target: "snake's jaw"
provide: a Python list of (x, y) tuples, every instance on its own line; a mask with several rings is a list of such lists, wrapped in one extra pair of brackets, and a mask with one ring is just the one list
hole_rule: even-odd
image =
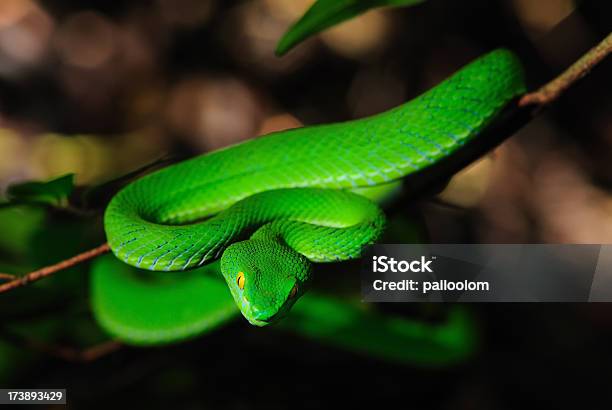
[(226, 249), (221, 258), (221, 272), (227, 283), (236, 304), (245, 318), (252, 324), (256, 326), (264, 326), (273, 323), (283, 317), (291, 308), (302, 293), (305, 286), (310, 277), (311, 265), (306, 258), (284, 245), (277, 242), (257, 240), (248, 240), (232, 244)]

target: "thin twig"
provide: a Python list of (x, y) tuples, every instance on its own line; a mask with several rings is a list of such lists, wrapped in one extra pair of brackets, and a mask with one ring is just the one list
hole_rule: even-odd
[(77, 351), (76, 358), (83, 362), (90, 362), (107, 355), (120, 349), (124, 345), (120, 342), (115, 340), (111, 340), (93, 346), (81, 351)]
[(16, 275), (4, 273), (0, 273), (0, 280), (12, 280), (16, 278)]
[(4, 328), (0, 328), (0, 335), (3, 340), (20, 347), (23, 347), (49, 355), (60, 359), (72, 362), (79, 362), (84, 363), (93, 361), (116, 351), (124, 345), (121, 342), (114, 340), (105, 341), (85, 349), (81, 349), (69, 346), (50, 344), (34, 339), (28, 338)]
[(110, 251), (110, 246), (106, 243), (102, 245), (60, 262), (29, 273), (21, 277), (12, 280), (4, 284), (0, 285), (0, 293), (6, 292), (13, 289), (23, 286), (49, 276), (58, 271), (66, 269)]
[(533, 92), (525, 94), (519, 101), (519, 106), (536, 105), (547, 105), (559, 98), (561, 94), (578, 80), (583, 77), (596, 65), (612, 52), (612, 32), (600, 43), (595, 47), (590, 50), (560, 75), (537, 90)]
[(436, 196), (427, 200), (428, 203), (442, 207), (450, 210), (464, 212), (468, 210), (468, 207), (465, 207), (448, 201), (443, 199), (438, 196)]

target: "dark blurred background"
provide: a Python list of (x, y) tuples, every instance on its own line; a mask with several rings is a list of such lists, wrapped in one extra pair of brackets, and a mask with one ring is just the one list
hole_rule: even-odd
[[(431, 1), (409, 9), (374, 10), (305, 42), (281, 59), (272, 53), (281, 34), (313, 3), (307, 0), (251, 0), (62, 1), (2, 0), (0, 4), (0, 191), (13, 182), (46, 179), (74, 171), (79, 185), (96, 185), (128, 173), (166, 155), (194, 155), (279, 129), (356, 118), (380, 112), (413, 98), (480, 54), (502, 45), (516, 51), (524, 63), (531, 89), (549, 80), (603, 38), (612, 28), (612, 2), (575, 0)], [(536, 405), (547, 408), (586, 407), (585, 400), (606, 392), (612, 359), (612, 308), (607, 304), (481, 304), (470, 307), (478, 319), (482, 339), (480, 351), (466, 364), (434, 370), (384, 362), (289, 335), (251, 328), (242, 320), (200, 339), (172, 347), (151, 349), (125, 348), (84, 364), (62, 359), (40, 347), (39, 333), (57, 342), (86, 344), (105, 339), (87, 309), (87, 269), (48, 279), (46, 284), (16, 291), (0, 300), (0, 387), (68, 387), (73, 408), (105, 408), (121, 400), (150, 408), (223, 408), (278, 407), (317, 408), (324, 399), (342, 405), (397, 400), (402, 407), (441, 409), (507, 409)], [(391, 218), (417, 217), (428, 241), (503, 243), (608, 243), (612, 241), (612, 73), (609, 59), (573, 88), (560, 101), (492, 152), (455, 176), (438, 195), (395, 206)], [(99, 218), (85, 227), (62, 213), (29, 217), (0, 213), (0, 271), (28, 269), (58, 260), (103, 240)], [(43, 229), (32, 227), (43, 220)]]

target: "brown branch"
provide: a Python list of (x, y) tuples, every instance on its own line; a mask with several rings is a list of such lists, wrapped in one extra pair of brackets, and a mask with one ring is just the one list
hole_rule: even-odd
[(84, 350), (79, 351), (75, 352), (77, 353), (74, 357), (79, 361), (86, 362), (90, 362), (114, 352), (120, 349), (124, 345), (120, 342), (115, 340), (110, 340), (105, 342), (95, 345)]
[(533, 92), (525, 94), (519, 101), (519, 106), (525, 106), (534, 104), (542, 106), (547, 105), (559, 98), (561, 94), (578, 80), (583, 77), (609, 54), (612, 52), (612, 32), (599, 44), (590, 50), (560, 75), (537, 90)]
[(0, 280), (12, 280), (16, 278), (16, 275), (4, 273), (0, 273)]
[(12, 280), (4, 284), (0, 285), (0, 293), (6, 292), (13, 289), (20, 287), (39, 280), (43, 278), (51, 275), (58, 271), (66, 269), (110, 251), (110, 246), (106, 243), (102, 245), (82, 253), (60, 262), (29, 273), (21, 277)]

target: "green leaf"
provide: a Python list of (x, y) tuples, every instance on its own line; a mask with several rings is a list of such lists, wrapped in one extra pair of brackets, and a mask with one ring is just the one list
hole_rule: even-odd
[(426, 0), (317, 0), (297, 22), (286, 32), (277, 45), (276, 54), (280, 56), (283, 55), (296, 45), (309, 37), (326, 29), (363, 13), (373, 8), (384, 7), (405, 7), (415, 5), (421, 3)]
[[(6, 256), (7, 254), (16, 255), (26, 255), (30, 246), (30, 243), (37, 230), (43, 225), (45, 218), (45, 210), (38, 206), (26, 205), (16, 205), (8, 207), (0, 207), (0, 232), (10, 232), (10, 235), (0, 235), (0, 251)], [(0, 271), (6, 272), (6, 268), (0, 268)], [(8, 262), (4, 259), (3, 262)]]
[(133, 268), (116, 259), (112, 254), (96, 259), (92, 269), (91, 290), (93, 312), (100, 325), (109, 333), (126, 343), (137, 345), (156, 345), (175, 342), (200, 335), (216, 328), (240, 314), (224, 280), (218, 276), (218, 262), (196, 270), (181, 272), (152, 272)]
[(71, 194), (74, 188), (74, 174), (67, 174), (65, 175), (45, 182), (33, 181), (9, 186), (7, 190), (7, 196), (12, 203), (21, 203), (40, 204), (62, 206), (68, 204), (68, 198)]

